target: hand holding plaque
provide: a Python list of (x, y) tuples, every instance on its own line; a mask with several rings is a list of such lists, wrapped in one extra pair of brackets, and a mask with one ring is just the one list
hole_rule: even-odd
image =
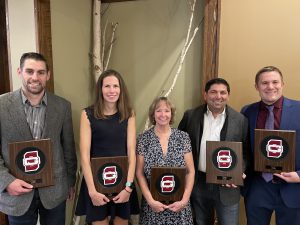
[(286, 172), (290, 172), (295, 170), (295, 154), (296, 132), (294, 131), (270, 130), (259, 129), (255, 129), (255, 147), (254, 151), (255, 163), (255, 171), (264, 172), (275, 173)]
[(19, 179), (23, 180), (31, 185), (35, 188), (49, 186), (54, 185), (52, 159), (51, 143), (50, 139), (41, 139), (39, 140), (34, 140), (21, 142), (17, 142), (9, 143), (10, 157), (10, 170), (13, 175)]
[(99, 193), (105, 194), (109, 199), (113, 199), (114, 195), (120, 192), (124, 189), (127, 177), (128, 165), (128, 156), (120, 156), (118, 157), (99, 157), (91, 159), (92, 170), (94, 182), (96, 189)]
[(242, 186), (243, 184), (242, 173), (243, 175), (242, 166), (243, 161), (242, 156), (242, 142), (214, 141), (207, 141), (206, 154), (206, 179), (207, 183), (224, 184), (233, 184)]
[(152, 167), (151, 169), (151, 173), (150, 190), (153, 198), (158, 201), (163, 202), (173, 202), (181, 200), (183, 195), (185, 184), (186, 167)]

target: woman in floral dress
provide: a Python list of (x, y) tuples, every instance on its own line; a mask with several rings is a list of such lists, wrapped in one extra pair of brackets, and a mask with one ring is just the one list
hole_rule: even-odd
[[(172, 124), (174, 119), (175, 109), (166, 97), (160, 97), (155, 99), (149, 109), (149, 117), (150, 121), (154, 126), (140, 135), (139, 134), (137, 145), (137, 162), (136, 175), (143, 195), (140, 219), (140, 224), (143, 225), (180, 225), (189, 225), (193, 224), (190, 201), (189, 200), (194, 182), (194, 176), (195, 174), (190, 141), (188, 134), (175, 128), (171, 128), (170, 124)], [(151, 167), (186, 167), (185, 187), (182, 199), (173, 203), (168, 205), (153, 199), (149, 187), (151, 176)]]

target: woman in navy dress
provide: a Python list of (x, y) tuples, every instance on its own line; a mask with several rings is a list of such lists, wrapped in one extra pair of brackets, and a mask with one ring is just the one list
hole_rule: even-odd
[[(86, 215), (86, 221), (95, 225), (108, 225), (110, 217), (116, 225), (123, 225), (128, 224), (128, 220), (130, 215), (130, 197), (136, 197), (136, 191), (133, 192), (133, 184), (136, 160), (135, 152), (136, 140), (135, 117), (134, 113), (129, 101), (128, 91), (121, 76), (117, 71), (111, 70), (107, 70), (102, 73), (97, 81), (96, 99), (95, 103), (91, 106), (84, 109), (81, 114), (80, 131), (80, 145), (81, 165), (84, 177), (82, 183), (76, 211), (76, 215)], [(128, 172), (126, 185), (123, 190), (110, 200), (104, 194), (97, 192), (94, 183), (90, 160), (93, 157), (111, 157), (113, 156), (128, 156)]]

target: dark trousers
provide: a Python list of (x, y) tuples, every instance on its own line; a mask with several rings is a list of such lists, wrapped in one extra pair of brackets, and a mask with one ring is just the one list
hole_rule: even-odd
[(239, 203), (231, 205), (225, 205), (221, 202), (220, 198), (219, 189), (219, 185), (213, 184), (207, 184), (205, 178), (206, 174), (198, 171), (198, 177), (195, 182), (191, 197), (192, 208), (193, 208), (195, 219), (195, 225), (209, 225), (213, 224), (214, 218), (214, 211), (216, 211), (217, 216), (219, 225), (238, 225), (239, 221)]
[(260, 177), (256, 176), (253, 181), (249, 189), (246, 194), (245, 199), (245, 203), (247, 218), (247, 225), (269, 225), (273, 211), (274, 213), (275, 211), (276, 225), (300, 225), (300, 208), (290, 208), (285, 205), (281, 197), (280, 190), (282, 183), (273, 183), (271, 182), (267, 183)]
[(20, 216), (8, 216), (9, 224), (12, 225), (37, 225), (38, 215), (40, 216), (40, 224), (43, 225), (64, 225), (65, 223), (65, 213), (66, 203), (65, 201), (56, 207), (52, 209), (46, 209), (42, 204), (37, 190), (35, 190), (34, 197), (30, 206), (28, 210), (24, 215)]

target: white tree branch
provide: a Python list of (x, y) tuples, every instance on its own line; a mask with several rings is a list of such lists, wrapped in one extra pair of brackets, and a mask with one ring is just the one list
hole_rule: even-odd
[(113, 24), (112, 22), (112, 33), (110, 43), (109, 50), (106, 61), (105, 70), (109, 67), (108, 66), (110, 59), (113, 46), (115, 40), (114, 36), (115, 38), (115, 34), (118, 24), (118, 23)]
[(94, 0), (93, 5), (93, 52), (93, 57), (92, 55), (93, 63), (93, 72), (95, 80), (96, 82), (103, 70), (103, 66), (101, 62), (101, 36), (101, 12), (100, 14), (101, 8), (101, 0)]

